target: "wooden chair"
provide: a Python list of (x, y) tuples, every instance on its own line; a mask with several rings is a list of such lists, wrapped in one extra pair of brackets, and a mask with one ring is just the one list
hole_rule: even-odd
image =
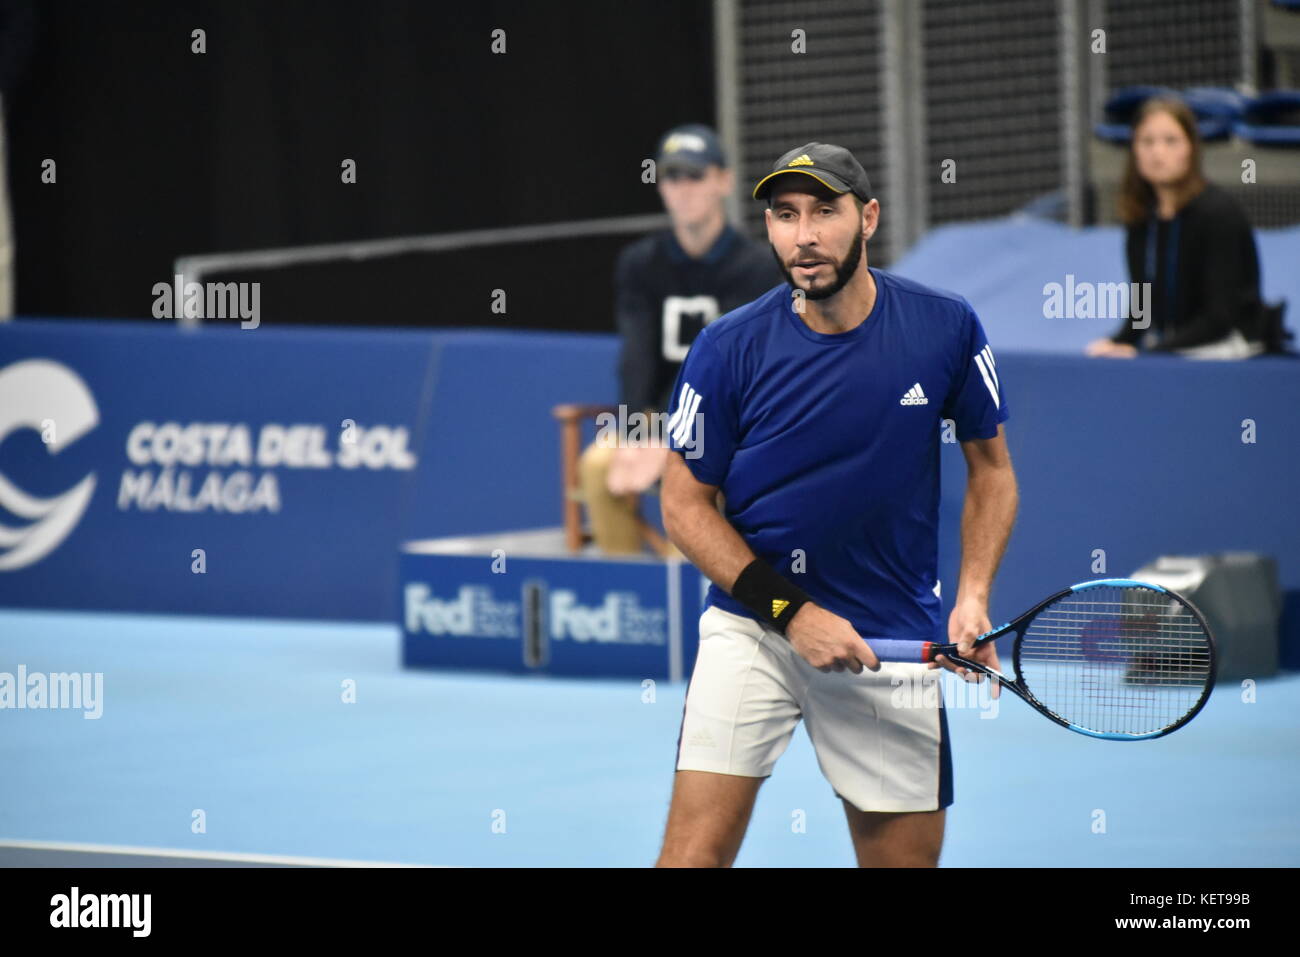
[[(604, 413), (617, 414), (617, 407), (608, 405), (563, 404), (553, 407), (552, 414), (560, 423), (564, 527), (566, 547), (575, 554), (593, 539), (584, 529), (582, 511), (583, 496), (579, 478), (579, 462), (582, 450), (582, 424)], [(670, 542), (640, 514), (640, 496), (633, 494), (634, 508), (641, 539), (659, 556), (668, 557), (671, 552)]]

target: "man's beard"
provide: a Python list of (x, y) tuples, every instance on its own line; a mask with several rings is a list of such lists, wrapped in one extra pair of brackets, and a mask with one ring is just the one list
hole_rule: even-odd
[(851, 280), (862, 260), (863, 237), (860, 230), (855, 233), (854, 240), (843, 263), (836, 263), (832, 261), (828, 263), (835, 272), (835, 280), (829, 286), (807, 290), (795, 283), (791, 270), (787, 267), (773, 245), (768, 244), (788, 284), (797, 289), (803, 290), (806, 300), (824, 300), (835, 295)]

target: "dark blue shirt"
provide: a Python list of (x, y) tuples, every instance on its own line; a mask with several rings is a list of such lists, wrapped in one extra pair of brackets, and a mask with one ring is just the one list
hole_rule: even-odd
[[(850, 331), (827, 335), (811, 330), (794, 309), (790, 285), (783, 284), (703, 327), (675, 380), (668, 438), (698, 481), (723, 489), (726, 517), (758, 556), (805, 590), (818, 604), (848, 619), (863, 637), (947, 641), (940, 619), (937, 572), (940, 447), (943, 419), (951, 419), (957, 441), (994, 437), (1008, 413), (1003, 386), (981, 324), (967, 300), (872, 268), (878, 294), (870, 316)], [(738, 615), (753, 615), (714, 583), (706, 601)]]
[(728, 223), (705, 256), (694, 260), (681, 249), (671, 229), (658, 231), (625, 247), (618, 257), (615, 280), (616, 291), (615, 314), (622, 341), (619, 364), (621, 401), (632, 412), (666, 409), (680, 365), (699, 330), (724, 313), (758, 297), (782, 277), (769, 249), (747, 238)]

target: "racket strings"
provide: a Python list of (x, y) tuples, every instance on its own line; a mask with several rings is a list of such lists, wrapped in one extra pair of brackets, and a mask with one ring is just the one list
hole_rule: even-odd
[(1196, 616), (1180, 601), (1152, 588), (1102, 586), (1066, 596), (1036, 614), (1020, 642), (1018, 667), (1021, 681), (1048, 710), (1079, 728), (1105, 734), (1148, 734), (1174, 726), (1198, 705), (1211, 676), (1213, 658), (1210, 641)]

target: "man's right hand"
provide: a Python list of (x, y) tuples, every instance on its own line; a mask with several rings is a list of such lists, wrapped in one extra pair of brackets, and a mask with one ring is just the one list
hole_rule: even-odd
[(786, 628), (786, 636), (794, 650), (812, 666), (823, 672), (842, 671), (846, 668), (855, 674), (860, 674), (864, 666), (873, 672), (879, 670), (880, 664), (870, 647), (856, 631), (849, 621), (811, 602), (801, 606)]

